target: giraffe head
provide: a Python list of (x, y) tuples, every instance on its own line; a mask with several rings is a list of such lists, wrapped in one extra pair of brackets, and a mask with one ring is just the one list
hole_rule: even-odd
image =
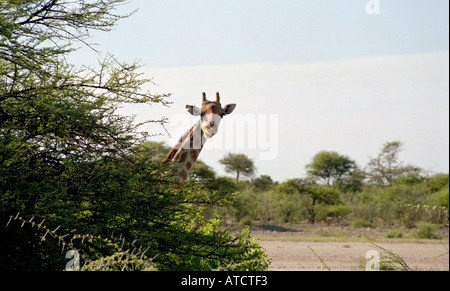
[(186, 105), (186, 109), (187, 109), (189, 113), (195, 116), (201, 116), (201, 128), (204, 134), (208, 139), (214, 136), (218, 131), (219, 126), (221, 121), (224, 116), (230, 114), (235, 110), (236, 104), (229, 104), (223, 107), (220, 102), (220, 96), (218, 92), (216, 96), (216, 101), (208, 101), (206, 98), (206, 93), (203, 93), (202, 104), (201, 109), (193, 105)]

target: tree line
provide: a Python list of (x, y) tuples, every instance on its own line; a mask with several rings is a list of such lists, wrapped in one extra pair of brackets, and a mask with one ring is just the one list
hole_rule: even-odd
[[(377, 157), (371, 159), (365, 169), (361, 169), (356, 162), (346, 155), (342, 155), (334, 151), (322, 151), (318, 153), (313, 157), (311, 162), (306, 167), (308, 176), (306, 177), (315, 183), (328, 186), (350, 187), (358, 187), (365, 183), (383, 186), (390, 184), (400, 177), (406, 175), (412, 175), (419, 174), (424, 171), (418, 167), (410, 165), (404, 166), (399, 159), (399, 154), (403, 145), (400, 141), (386, 142)], [(256, 171), (254, 163), (251, 159), (243, 154), (229, 153), (219, 161), (224, 166), (227, 173), (236, 173), (236, 182), (239, 182), (239, 178), (241, 174), (247, 177), (253, 177)]]
[[(378, 154), (370, 160), (364, 168), (359, 167), (356, 162), (349, 157), (333, 151), (322, 151), (313, 156), (310, 163), (306, 165), (307, 176), (279, 182), (273, 181), (269, 175), (254, 176), (257, 170), (252, 159), (241, 153), (229, 153), (219, 160), (227, 173), (234, 174), (235, 178), (218, 176), (212, 168), (200, 160), (195, 164), (191, 174), (191, 183), (202, 186), (204, 195), (225, 197), (229, 204), (209, 208), (207, 212), (210, 216), (220, 215), (229, 221), (248, 225), (267, 222), (277, 223), (322, 222), (361, 227), (373, 227), (381, 225), (413, 228), (423, 222), (435, 225), (448, 225), (449, 181), (449, 174), (436, 174), (430, 175), (418, 167), (406, 164), (398, 158), (403, 145), (400, 141), (386, 142)], [(170, 148), (163, 143), (144, 143), (148, 153), (159, 160)], [(157, 153), (161, 153), (159, 159)], [(242, 176), (248, 178), (243, 180)]]

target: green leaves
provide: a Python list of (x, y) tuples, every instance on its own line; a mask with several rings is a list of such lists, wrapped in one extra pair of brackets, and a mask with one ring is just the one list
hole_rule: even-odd
[(383, 186), (392, 184), (397, 179), (404, 175), (409, 174), (413, 174), (417, 175), (422, 170), (417, 167), (411, 166), (412, 165), (403, 166), (399, 159), (399, 154), (403, 145), (403, 143), (399, 141), (394, 141), (392, 142), (386, 142), (377, 157), (370, 160), (368, 164), (368, 177), (372, 183), (374, 183)]
[(348, 157), (340, 155), (336, 152), (331, 152), (323, 151), (316, 154), (313, 158), (310, 164), (307, 165), (308, 173), (311, 177), (314, 177), (319, 179), (328, 185), (341, 182), (343, 178), (349, 176), (357, 167), (355, 162)]
[(256, 170), (253, 161), (244, 154), (237, 154), (229, 153), (222, 158), (219, 162), (225, 166), (225, 172), (230, 173), (236, 172), (236, 182), (240, 182), (239, 181), (240, 174), (241, 175), (249, 177), (253, 176)]
[[(235, 236), (228, 231), (219, 228), (217, 220), (208, 221), (201, 217), (205, 200), (195, 185), (180, 185), (171, 181), (168, 169), (142, 153), (145, 146), (139, 147), (148, 135), (139, 131), (140, 126), (149, 122), (164, 124), (165, 118), (135, 124), (133, 117), (119, 115), (117, 108), (125, 103), (169, 105), (170, 94), (155, 95), (141, 88), (152, 81), (139, 72), (140, 62), (124, 63), (109, 55), (94, 68), (83, 67), (79, 68), (67, 63), (66, 56), (73, 51), (75, 42), (91, 46), (87, 41), (91, 30), (109, 31), (118, 20), (128, 16), (116, 15), (113, 9), (124, 0), (110, 0), (78, 1), (79, 5), (74, 8), (67, 1), (45, 0), (0, 1), (0, 223), (8, 224), (8, 228), (0, 228), (0, 235), (9, 239), (0, 240), (0, 269), (15, 270), (62, 270), (67, 262), (58, 242), (68, 240), (66, 245), (77, 249), (86, 261), (85, 269), (106, 270), (142, 269), (179, 270), (209, 270), (224, 265), (250, 269), (267, 268), (267, 260), (260, 248), (247, 234)], [(15, 228), (10, 223), (10, 216), (20, 211), (23, 217), (38, 217), (47, 223), (46, 229), (23, 218), (23, 228)], [(127, 249), (117, 246), (113, 232), (134, 243)], [(221, 203), (219, 196), (206, 198), (208, 203)], [(57, 238), (56, 245), (52, 238)]]

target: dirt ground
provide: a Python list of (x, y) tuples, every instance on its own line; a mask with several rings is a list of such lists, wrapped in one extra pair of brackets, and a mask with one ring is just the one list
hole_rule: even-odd
[[(371, 250), (378, 250), (369, 243), (361, 242), (324, 242), (270, 241), (259, 241), (260, 244), (271, 259), (272, 263), (270, 269), (274, 271), (313, 271), (326, 270), (324, 264), (329, 267), (332, 271), (350, 271), (365, 270), (366, 262), (366, 253)], [(445, 246), (439, 243), (380, 243), (381, 246), (399, 255), (411, 268), (421, 270), (449, 270), (448, 242)], [(324, 265), (317, 256), (317, 255), (323, 260)]]
[[(436, 234), (443, 240), (414, 239), (412, 233), (414, 229), (390, 228), (356, 228), (328, 225), (295, 224), (277, 225), (258, 224), (251, 227), (252, 235), (259, 239), (259, 243), (272, 262), (269, 270), (280, 271), (306, 271), (327, 270), (325, 265), (333, 271), (364, 271), (367, 263), (366, 255), (368, 251), (374, 250), (380, 253), (383, 252), (371, 244), (376, 241), (376, 244), (400, 256), (407, 264), (411, 268), (415, 270), (442, 270), (449, 271), (449, 227), (440, 227)], [(403, 234), (403, 238), (397, 239), (385, 239), (385, 234), (393, 229), (400, 230)]]

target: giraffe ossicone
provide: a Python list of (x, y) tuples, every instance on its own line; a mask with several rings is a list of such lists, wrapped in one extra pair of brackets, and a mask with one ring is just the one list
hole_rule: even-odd
[(200, 116), (200, 120), (180, 138), (179, 142), (173, 147), (163, 161), (163, 163), (167, 163), (171, 161), (177, 165), (176, 169), (182, 182), (188, 180), (190, 173), (207, 139), (211, 138), (217, 134), (220, 123), (224, 116), (231, 114), (234, 110), (237, 104), (229, 104), (222, 107), (219, 93), (216, 94), (216, 101), (207, 101), (206, 93), (202, 93), (202, 104), (200, 109), (194, 105), (186, 105), (186, 108), (189, 113), (194, 116)]

